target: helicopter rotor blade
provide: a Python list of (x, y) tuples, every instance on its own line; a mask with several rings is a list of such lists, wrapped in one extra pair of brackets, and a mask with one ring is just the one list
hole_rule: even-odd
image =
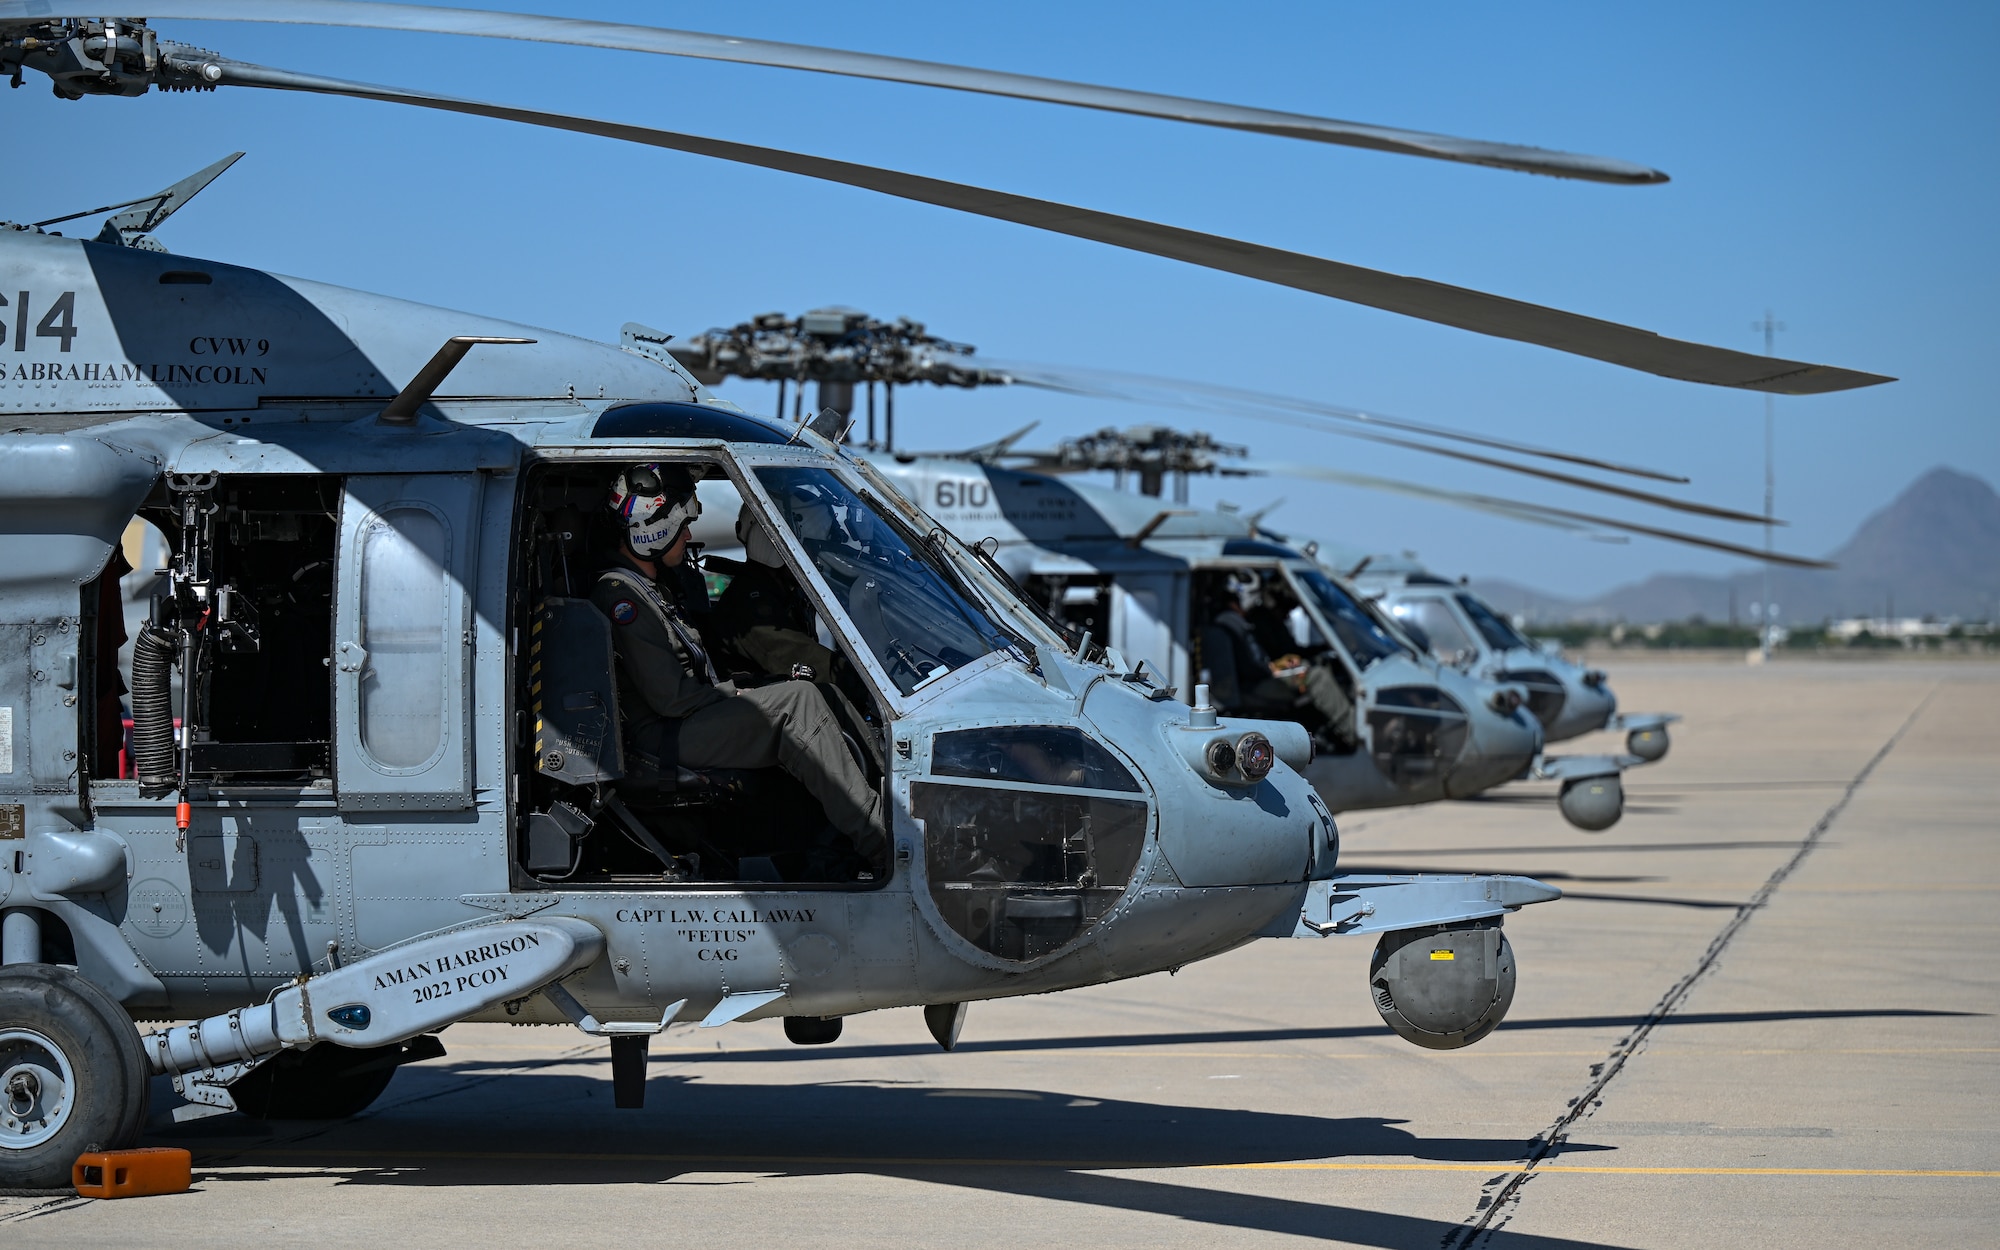
[(1312, 465), (1256, 463), (1244, 466), (1245, 471), (1352, 486), (1436, 501), (1561, 528), (1605, 527), (1783, 566), (1810, 569), (1830, 569), (1838, 567), (1830, 562), (1779, 552), (1770, 552), (1734, 543), (1588, 513), (1469, 492), (1462, 492)]
[[(144, 6), (148, 18), (312, 25), (460, 35), (603, 48), (825, 73), (1044, 102), (1601, 183), (1643, 185), (1667, 182), (1666, 173), (1618, 159), (1457, 137), (1040, 77), (865, 53), (662, 28), (539, 15), (346, 0), (157, 0)], [(30, 5), (0, 3), (0, 19), (12, 18)]]
[(1262, 475), (1307, 477), (1312, 480), (1447, 504), (1577, 534), (1589, 535), (1595, 527), (1583, 521), (1542, 513), (1536, 505), (1487, 496), (1470, 494), (1393, 479), (1329, 469), (1317, 469), (1309, 474), (1292, 474), (1278, 467), (1266, 467), (1249, 471)]
[(1348, 436), (1373, 442), (1427, 453), (1535, 477), (1575, 487), (1613, 495), (1658, 507), (1740, 523), (1776, 525), (1782, 526), (1788, 523), (1778, 519), (1717, 506), (1682, 500), (1551, 470), (1501, 460), (1477, 454), (1424, 444), (1390, 436), (1346, 430)]
[(218, 59), (219, 85), (253, 86), (378, 100), (535, 125), (675, 150), (805, 176), (1172, 259), (1482, 333), (1527, 342), (1681, 380), (1784, 394), (1810, 394), (1878, 384), (1894, 378), (1670, 339), (1652, 332), (1423, 279), (1401, 276), (1215, 235), (1010, 193), (778, 149), (634, 125), (462, 99), (413, 89), (358, 83)]
[[(1688, 484), (1685, 476), (1561, 450), (1301, 398), (1210, 383), (1102, 370), (975, 358), (968, 362), (1007, 376), (1014, 384), (1091, 397), (1233, 415), (1324, 432), (1346, 433), (1337, 422), (1380, 427), (1673, 484)], [(1279, 414), (1260, 412), (1259, 407), (1282, 410)]]
[[(1619, 497), (1667, 509), (1739, 523), (1785, 525), (1783, 520), (1719, 506), (1684, 500), (1565, 473), (1361, 429), (1356, 429), (1290, 415), (1261, 413), (1218, 403), (1177, 405), (1244, 416), (1454, 459)], [(1094, 397), (1150, 402), (1131, 393), (1092, 387), (1089, 373), (988, 361), (983, 365), (1021, 384)], [(1471, 443), (1597, 467), (1612, 467), (1608, 462), (1415, 423), (1375, 418), (1373, 414), (1355, 413), (1358, 419), (1391, 428), (1421, 431), (1442, 438), (1456, 437)], [(1307, 401), (1246, 391), (1240, 393), (1253, 400), (1309, 408), (1320, 407)], [(1224, 397), (1238, 393), (1229, 388), (1189, 382), (1189, 389)], [(1158, 389), (1180, 387), (1178, 382), (1117, 374)], [(1635, 474), (1678, 482), (1688, 481), (1649, 470), (1624, 467)], [(1051, 453), (1038, 456), (1042, 462), (1060, 458)], [(1165, 401), (1173, 404), (1173, 388)]]

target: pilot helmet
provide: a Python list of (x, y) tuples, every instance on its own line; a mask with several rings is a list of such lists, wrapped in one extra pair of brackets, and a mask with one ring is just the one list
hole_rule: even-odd
[(793, 487), (780, 501), (787, 514), (787, 518), (798, 537), (807, 544), (823, 544), (836, 541), (841, 537), (832, 499), (824, 489), (815, 485), (804, 484)]
[(1244, 612), (1254, 611), (1262, 605), (1264, 596), (1262, 582), (1254, 571), (1247, 571), (1241, 576), (1231, 574), (1228, 581), (1229, 593)]
[(700, 516), (702, 508), (696, 493), (694, 476), (683, 466), (650, 463), (631, 467), (621, 472), (613, 482), (607, 506), (626, 523), (626, 537), (633, 550), (642, 557), (652, 557), (671, 547), (684, 528)]
[(873, 546), (875, 521), (871, 513), (856, 500), (850, 500), (844, 508), (844, 526), (849, 543), (864, 551)]
[(751, 562), (772, 568), (783, 568), (783, 561), (771, 536), (760, 522), (750, 504), (746, 502), (740, 510), (735, 525), (735, 535), (744, 548), (746, 559)]

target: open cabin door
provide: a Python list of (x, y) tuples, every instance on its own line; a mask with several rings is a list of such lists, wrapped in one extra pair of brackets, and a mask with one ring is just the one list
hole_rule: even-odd
[(333, 654), (336, 794), (341, 810), (466, 810), (474, 805), (470, 745), (472, 628), (470, 583), (476, 564), (480, 486), (477, 473), (348, 477), (341, 509)]

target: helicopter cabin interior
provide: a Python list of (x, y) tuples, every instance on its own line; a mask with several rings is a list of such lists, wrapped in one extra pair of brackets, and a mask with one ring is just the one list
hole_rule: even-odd
[[(538, 463), (526, 473), (515, 579), (517, 710), (517, 766), (522, 782), (516, 861), (534, 880), (563, 888), (623, 886), (659, 882), (875, 888), (886, 874), (857, 855), (851, 840), (831, 827), (818, 801), (783, 768), (691, 768), (675, 760), (639, 760), (622, 735), (611, 620), (589, 599), (598, 575), (622, 540), (622, 526), (606, 509), (607, 465)], [(830, 658), (831, 672), (815, 674), (854, 758), (878, 790), (883, 784), (882, 717), (870, 689), (788, 569), (773, 571), (785, 584), (772, 594), (788, 598), (785, 627)], [(770, 657), (717, 619), (730, 604), (728, 589), (748, 565), (691, 547), (688, 561), (664, 575), (681, 577), (679, 602), (722, 677), (741, 688), (792, 677), (764, 667)], [(725, 477), (717, 464), (686, 461), (698, 479)]]
[[(168, 562), (196, 573), (215, 588), (206, 602), (179, 602), (156, 591), (148, 615), (159, 626), (183, 618), (193, 627), (200, 651), (192, 691), (179, 680), (190, 659), (166, 632), (145, 624), (129, 638), (122, 582), (142, 588), (158, 583), (158, 569), (132, 566), (122, 545), (82, 595), (83, 637), (79, 665), (89, 674), (92, 693), (79, 718), (86, 772), (94, 783), (131, 782), (148, 799), (166, 793), (180, 782), (175, 729), (182, 729), (188, 746), (185, 778), (192, 786), (301, 789), (330, 786), (333, 773), (332, 696), (327, 650), (334, 632), (335, 557), (341, 501), (341, 479), (332, 475), (282, 474), (211, 477), (183, 485), (203, 489), (175, 491), (164, 478), (138, 509), (137, 519), (162, 535)], [(149, 543), (130, 544), (142, 560)], [(129, 642), (130, 660), (119, 654)]]
[[(1156, 673), (1183, 678), (1182, 697), (1192, 698), (1194, 683), (1208, 684), (1224, 714), (1296, 720), (1321, 738), (1322, 751), (1346, 754), (1354, 749), (1351, 732), (1330, 732), (1329, 718), (1303, 692), (1304, 675), (1310, 666), (1323, 667), (1351, 703), (1355, 689), (1352, 671), (1340, 650), (1326, 641), (1278, 565), (1233, 564), (1195, 567), (1179, 577), (1094, 573), (1032, 574), (1024, 588), (1074, 640), (1084, 636), (1117, 648), (1129, 662), (1145, 661)], [(1237, 661), (1216, 621), (1240, 594), (1247, 599), (1245, 616), (1256, 644), (1282, 671), (1245, 681), (1236, 673)], [(1186, 620), (1174, 623), (1161, 607), (1162, 590), (1175, 581), (1187, 586)]]
[[(1244, 566), (1196, 569), (1191, 582), (1191, 632), (1194, 668), (1216, 689), (1231, 690), (1238, 707), (1222, 706), (1224, 714), (1274, 716), (1297, 721), (1315, 735), (1320, 752), (1345, 755), (1355, 750), (1351, 707), (1356, 695), (1354, 676), (1342, 651), (1325, 638), (1279, 566)], [(1229, 634), (1217, 621), (1240, 599), (1252, 638), (1272, 666), (1271, 673), (1246, 675), (1237, 671), (1247, 657), (1234, 653)], [(1334, 725), (1327, 711), (1307, 694), (1307, 673), (1314, 668), (1324, 671), (1349, 704), (1345, 725)]]

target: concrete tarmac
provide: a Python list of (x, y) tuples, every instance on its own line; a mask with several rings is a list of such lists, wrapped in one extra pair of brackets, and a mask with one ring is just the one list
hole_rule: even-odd
[[(405, 1069), (371, 1110), (347, 1123), (257, 1124), (235, 1115), (174, 1126), (159, 1095), (148, 1141), (192, 1148), (198, 1184), (190, 1195), (118, 1202), (0, 1197), (0, 1241), (9, 1246), (625, 1244), (702, 1246), (1075, 1246), (1654, 1247), (1994, 1244), (2000, 1199), (2000, 663), (1620, 664), (1612, 672), (1624, 708), (1683, 712), (1668, 760), (1628, 775), (1628, 814), (1607, 833), (1586, 836), (1561, 820), (1549, 786), (1516, 785), (1488, 800), (1342, 817), (1345, 868), (1524, 872), (1563, 887), (1568, 896), (1508, 920), (1521, 978), (1509, 1021), (1478, 1046), (1440, 1054), (1405, 1045), (1381, 1025), (1365, 994), (1367, 939), (1261, 943), (1180, 972), (1064, 995), (973, 1005), (959, 1049), (941, 1054), (913, 1009), (856, 1017), (832, 1046), (790, 1047), (775, 1022), (670, 1032), (655, 1043), (645, 1111), (612, 1110), (607, 1047), (566, 1029), (462, 1026), (446, 1032), (447, 1057)], [(1616, 749), (1610, 738), (1559, 749)]]

